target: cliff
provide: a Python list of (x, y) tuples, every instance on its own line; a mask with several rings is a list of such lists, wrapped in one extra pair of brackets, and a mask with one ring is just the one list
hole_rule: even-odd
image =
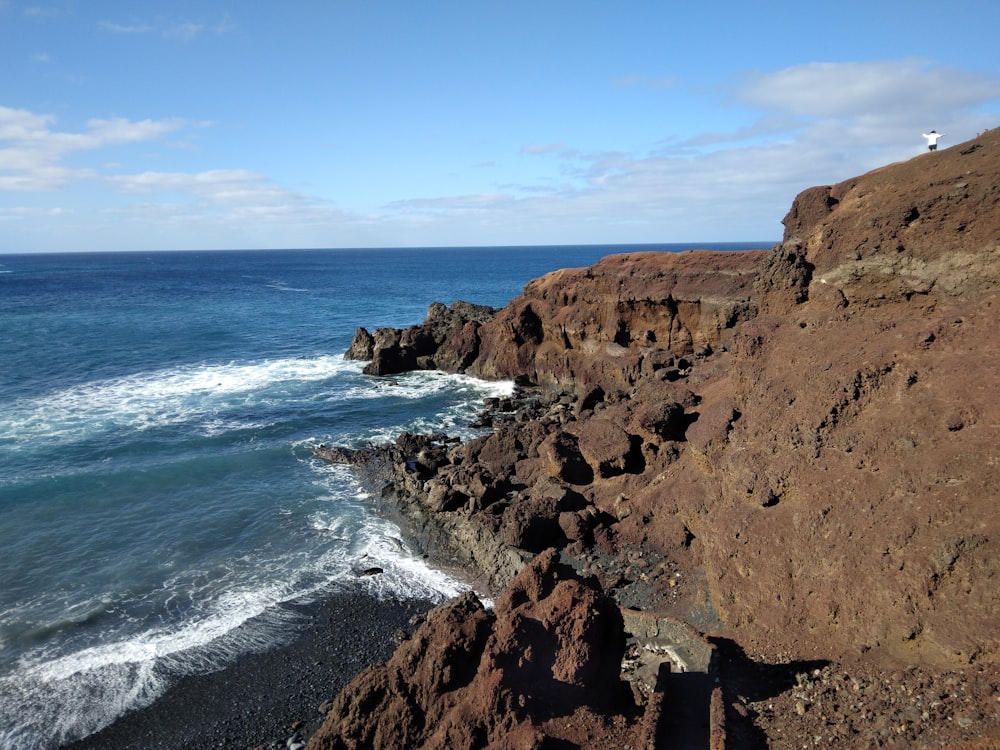
[[(546, 386), (523, 402), (517, 419), (496, 419), (493, 432), (465, 445), (427, 450), (416, 472), (401, 469), (391, 481), (399, 501), (443, 529), (470, 530), (530, 557), (553, 547), (620, 606), (675, 617), (754, 665), (834, 663), (867, 675), (906, 668), (919, 671), (926, 686), (947, 672), (992, 701), (1000, 655), (1000, 517), (995, 509), (1000, 490), (1000, 326), (1000, 132), (798, 195), (784, 221), (785, 237), (773, 250), (742, 253), (643, 253), (609, 256), (590, 268), (561, 270), (529, 283), (521, 296), (491, 317), (478, 308), (436, 308), (424, 327), (436, 342), (417, 364)], [(859, 747), (871, 740), (959, 743), (997, 733), (996, 707), (958, 728), (931, 717), (867, 736), (860, 729), (839, 739)], [(359, 332), (353, 354), (377, 362), (414, 361), (399, 342), (429, 339), (416, 327), (399, 335)], [(725, 715), (757, 732), (780, 731), (742, 697), (727, 688)], [(441, 544), (441, 551), (461, 563), (488, 567), (485, 556)], [(621, 721), (640, 721), (635, 714), (618, 708)]]

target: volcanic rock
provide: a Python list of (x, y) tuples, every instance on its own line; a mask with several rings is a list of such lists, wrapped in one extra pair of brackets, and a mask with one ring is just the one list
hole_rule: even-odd
[[(893, 709), (894, 724), (852, 734), (865, 718), (847, 716), (853, 703), (831, 700), (815, 715), (815, 693), (771, 702), (794, 684), (795, 665), (840, 665), (856, 684), (898, 684), (917, 693), (917, 681), (955, 684), (947, 699), (987, 706), (1000, 683), (1000, 471), (1000, 325), (1000, 130), (992, 130), (971, 143), (927, 154), (843, 182), (802, 191), (786, 216), (783, 241), (769, 251), (644, 253), (609, 256), (590, 268), (560, 270), (529, 283), (523, 294), (487, 320), (460, 323), (448, 328), (462, 355), (447, 366), (486, 378), (514, 378), (550, 389), (486, 435), (448, 453), (448, 464), (434, 464), (418, 476), (398, 471), (392, 487), (421, 539), (432, 539), (455, 560), (473, 561), (500, 591), (529, 553), (560, 547), (567, 561), (593, 574), (617, 604), (677, 618), (729, 646), (721, 698), (727, 722), (757, 738), (798, 737), (795, 727), (837, 727), (837, 746), (864, 747), (897, 733), (910, 747), (951, 746), (1000, 735), (997, 710), (962, 713), (964, 724), (940, 715)], [(509, 652), (486, 657), (498, 698), (471, 711), (455, 696), (422, 710), (441, 718), (459, 747), (487, 746), (506, 717), (507, 746), (540, 742), (537, 718), (518, 701), (539, 674), (520, 661), (542, 626), (556, 642), (571, 624), (535, 614), (532, 628), (502, 627), (472, 608), (463, 614)], [(588, 700), (572, 703), (595, 673), (575, 662), (549, 683), (581, 726), (602, 725)], [(405, 337), (376, 333), (373, 354), (382, 346), (404, 361)], [(785, 705), (786, 714), (753, 717), (770, 705)], [(479, 734), (458, 734), (459, 714)], [(404, 690), (402, 673), (394, 672), (393, 690)], [(571, 706), (587, 706), (589, 719)]]
[(449, 307), (439, 302), (431, 303), (424, 323), (403, 330), (387, 328), (377, 329), (373, 335), (363, 328), (358, 329), (345, 355), (346, 359), (371, 360), (363, 372), (370, 375), (389, 375), (417, 369), (441, 369), (453, 372), (461, 372), (472, 363), (478, 353), (479, 341), (478, 328), (493, 317), (495, 310), (491, 307), (456, 301)]
[(324, 725), (308, 744), (309, 750), (404, 747), (411, 748), (538, 747), (544, 738), (565, 736), (576, 714), (600, 711), (621, 717), (594, 740), (601, 746), (621, 745), (634, 731), (636, 710), (631, 693), (619, 676), (626, 636), (617, 607), (593, 586), (585, 583), (550, 550), (541, 555), (512, 582), (491, 613), (471, 593), (465, 594), (432, 611), (410, 640), (404, 642), (387, 664), (370, 667), (349, 684), (333, 702)]

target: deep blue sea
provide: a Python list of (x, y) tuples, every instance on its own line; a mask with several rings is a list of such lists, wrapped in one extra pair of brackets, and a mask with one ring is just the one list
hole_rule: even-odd
[[(424, 320), (429, 303), (465, 301), (502, 307), (531, 279), (558, 268), (589, 265), (608, 253), (644, 249), (675, 251), (695, 245), (0, 255), (0, 748), (51, 748), (99, 730), (127, 710), (149, 704), (180, 676), (221, 668), (241, 654), (275, 645), (296, 628), (288, 604), (356, 586), (383, 597), (448, 597), (465, 584), (425, 565), (383, 518), (348, 471), (313, 459), (316, 443), (356, 446), (393, 440), (401, 431), (443, 431), (463, 437), (486, 396), (511, 392), (512, 385), (425, 371), (384, 380), (361, 375), (362, 364), (342, 359), (357, 327), (407, 326)], [(768, 245), (728, 243), (696, 247), (743, 249)], [(383, 575), (359, 578), (358, 569), (383, 567)]]

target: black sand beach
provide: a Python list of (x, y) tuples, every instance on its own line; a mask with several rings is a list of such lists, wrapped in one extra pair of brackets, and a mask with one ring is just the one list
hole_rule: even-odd
[(78, 742), (64, 746), (64, 750), (188, 750), (274, 748), (294, 747), (293, 735), (304, 743), (323, 721), (318, 706), (331, 699), (364, 667), (390, 658), (401, 631), (412, 632), (411, 618), (434, 606), (429, 601), (381, 601), (363, 592), (339, 593), (325, 601), (296, 607), (308, 623), (294, 642), (269, 652), (248, 655), (221, 671), (183, 679), (151, 706), (125, 715), (109, 727)]

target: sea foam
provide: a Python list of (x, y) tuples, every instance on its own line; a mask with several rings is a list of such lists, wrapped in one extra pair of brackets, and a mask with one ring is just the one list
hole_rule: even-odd
[(310, 358), (285, 359), (260, 362), (192, 365), (88, 383), (57, 391), (41, 397), (14, 402), (0, 418), (0, 444), (7, 443), (11, 448), (40, 439), (68, 443), (91, 437), (96, 433), (121, 429), (142, 430), (209, 417), (213, 424), (218, 424), (214, 417), (217, 412), (238, 403), (252, 405), (262, 392), (280, 385), (285, 397), (297, 387), (310, 386), (346, 372), (360, 372), (361, 365), (333, 355)]

